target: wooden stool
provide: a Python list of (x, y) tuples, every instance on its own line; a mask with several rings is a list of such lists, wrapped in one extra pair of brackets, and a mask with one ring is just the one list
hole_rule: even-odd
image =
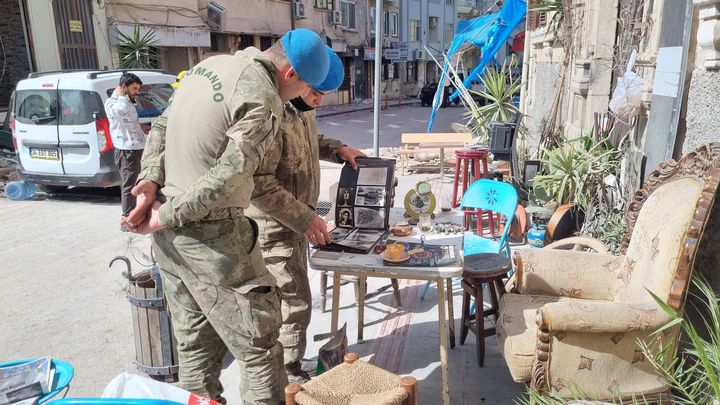
[[(471, 183), (481, 178), (491, 178), (488, 167), (488, 149), (485, 148), (481, 149), (461, 149), (455, 151), (456, 159), (452, 199), (451, 203), (453, 208), (457, 208), (463, 195)], [(469, 210), (464, 211), (465, 219), (465, 227), (469, 230), (470, 217), (475, 214), (477, 219), (476, 227), (478, 236), (482, 236), (483, 222), (483, 216), (487, 214), (490, 232), (493, 236), (495, 233), (494, 221), (491, 212), (480, 210)], [(472, 177), (470, 177), (470, 172), (469, 168), (472, 163)], [(482, 173), (479, 167), (482, 165)], [(462, 174), (462, 183), (460, 183), (461, 179)]]
[[(496, 322), (499, 314), (499, 297), (504, 293), (505, 289), (502, 279), (506, 276), (511, 267), (511, 261), (504, 255), (491, 253), (484, 253), (465, 256), (464, 261), (464, 266), (461, 285), (464, 290), (463, 294), (460, 344), (464, 345), (469, 329), (476, 335), (477, 358), (479, 367), (483, 367), (485, 351), (485, 338), (495, 334), (495, 327), (485, 329), (484, 320), (486, 316), (493, 315)], [(491, 309), (484, 310), (483, 299), (483, 284), (488, 283), (491, 305)], [(475, 299), (477, 303), (473, 320), (470, 313), (471, 297)]]
[(383, 369), (360, 360), (356, 353), (349, 353), (344, 356), (344, 363), (337, 366), (304, 384), (291, 383), (285, 389), (285, 401), (286, 405), (319, 404), (332, 404), (337, 405), (355, 403), (372, 403), (414, 405), (418, 404), (417, 395), (416, 378), (409, 376), (401, 377)]

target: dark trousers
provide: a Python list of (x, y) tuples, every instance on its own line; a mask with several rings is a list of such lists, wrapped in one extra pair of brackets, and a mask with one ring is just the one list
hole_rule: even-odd
[(136, 204), (136, 199), (131, 193), (141, 169), (141, 162), (143, 150), (128, 150), (114, 149), (114, 159), (120, 173), (122, 182), (121, 187), (121, 195), (122, 215), (127, 217), (134, 208)]

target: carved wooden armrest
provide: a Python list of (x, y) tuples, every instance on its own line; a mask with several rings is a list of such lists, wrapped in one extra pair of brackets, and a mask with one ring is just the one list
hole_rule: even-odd
[(601, 300), (609, 300), (612, 287), (617, 277), (617, 269), (619, 269), (622, 257), (584, 252), (548, 249), (517, 249), (513, 257), (517, 277), (515, 285), (516, 291), (522, 294), (530, 294)]
[(668, 323), (672, 318), (655, 303), (631, 303), (600, 301), (582, 301), (581, 300), (550, 303), (537, 310), (536, 322), (541, 332), (553, 333), (560, 332), (602, 333), (641, 331), (644, 330), (653, 331)]

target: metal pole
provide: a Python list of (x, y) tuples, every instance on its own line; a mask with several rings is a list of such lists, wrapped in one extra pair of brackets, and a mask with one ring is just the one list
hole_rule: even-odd
[(379, 125), (380, 121), (380, 96), (381, 74), (382, 52), (382, 38), (383, 34), (382, 30), (383, 26), (382, 22), (383, 10), (383, 0), (376, 0), (375, 33), (375, 54), (374, 77), (374, 112), (373, 135), (373, 152), (375, 157), (379, 157), (379, 137), (380, 129)]

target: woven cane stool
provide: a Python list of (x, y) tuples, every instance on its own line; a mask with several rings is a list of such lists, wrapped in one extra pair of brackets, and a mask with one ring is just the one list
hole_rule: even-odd
[(377, 405), (417, 405), (417, 399), (416, 378), (408, 376), (401, 377), (383, 369), (360, 360), (358, 355), (354, 353), (349, 353), (345, 355), (343, 363), (302, 385), (295, 383), (289, 384), (285, 390), (285, 400), (287, 405), (364, 405), (368, 404)]

